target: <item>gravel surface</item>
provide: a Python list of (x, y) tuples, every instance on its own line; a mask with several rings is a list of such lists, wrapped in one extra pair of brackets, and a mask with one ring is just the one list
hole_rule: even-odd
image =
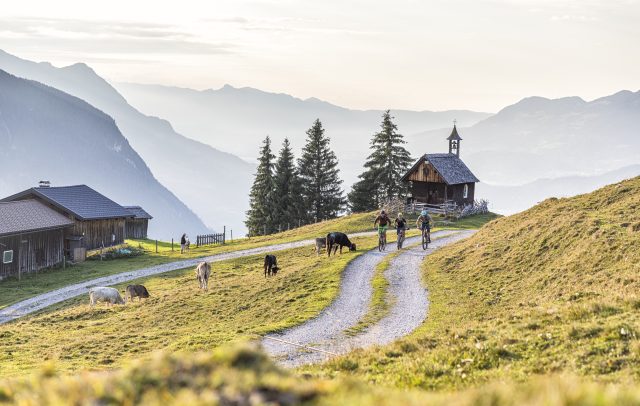
[[(471, 235), (475, 231), (444, 231), (432, 233), (433, 242), (425, 252), (420, 245), (406, 250), (393, 259), (385, 275), (389, 282), (389, 293), (395, 297), (394, 304), (388, 315), (355, 337), (348, 337), (344, 331), (355, 326), (368, 312), (373, 291), (371, 283), (377, 265), (390, 253), (396, 251), (395, 244), (389, 244), (386, 252), (370, 251), (357, 258), (348, 265), (343, 272), (339, 295), (332, 304), (320, 313), (316, 318), (281, 333), (268, 335), (262, 342), (264, 349), (284, 366), (291, 367), (324, 361), (332, 356), (330, 354), (308, 350), (269, 339), (274, 338), (317, 348), (337, 354), (344, 354), (356, 348), (388, 343), (411, 332), (423, 322), (426, 317), (428, 307), (427, 292), (422, 285), (420, 273), (420, 265), (424, 257), (440, 247), (450, 244)], [(420, 236), (405, 240), (405, 248), (420, 241)]]
[[(151, 267), (121, 273), (90, 280), (71, 285), (42, 294), (33, 297), (0, 309), (0, 324), (3, 324), (71, 298), (87, 293), (90, 288), (97, 286), (111, 286), (140, 278), (195, 266), (201, 261), (214, 262), (266, 253), (316, 244), (314, 239), (304, 240), (218, 254), (206, 257), (195, 258), (168, 263)], [(375, 231), (349, 234), (351, 238), (374, 235)]]

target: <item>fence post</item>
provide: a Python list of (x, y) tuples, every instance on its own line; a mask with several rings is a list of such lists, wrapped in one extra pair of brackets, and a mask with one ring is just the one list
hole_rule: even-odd
[(232, 244), (233, 242), (233, 231), (234, 230), (230, 229), (230, 237)]
[(155, 247), (155, 252), (158, 253), (158, 241), (156, 238)]
[(226, 226), (223, 226), (223, 237), (222, 244), (224, 245), (226, 241)]
[(171, 246), (171, 250), (173, 253), (174, 249), (174, 240), (172, 237)]

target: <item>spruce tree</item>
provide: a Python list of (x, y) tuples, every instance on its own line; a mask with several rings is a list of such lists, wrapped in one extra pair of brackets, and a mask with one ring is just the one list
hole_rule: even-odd
[(274, 220), (273, 211), (275, 182), (273, 172), (273, 162), (275, 158), (271, 150), (271, 139), (267, 136), (260, 151), (259, 164), (256, 172), (255, 179), (250, 192), (250, 206), (245, 223), (249, 231), (249, 235), (258, 235), (271, 234), (277, 230)]
[(275, 174), (274, 209), (275, 227), (279, 229), (284, 230), (290, 227), (297, 227), (301, 218), (302, 200), (300, 194), (300, 183), (295, 165), (293, 152), (292, 152), (289, 140), (285, 139), (277, 161), (275, 165)]
[(363, 212), (375, 210), (380, 206), (377, 198), (375, 180), (363, 174), (358, 177), (362, 180), (355, 183), (348, 195), (349, 209), (350, 207), (351, 212)]
[[(406, 192), (406, 186), (399, 180), (409, 168), (412, 162), (410, 154), (403, 146), (406, 142), (401, 134), (397, 133), (397, 127), (393, 122), (389, 109), (383, 113), (383, 119), (381, 125), (381, 131), (373, 135), (370, 148), (374, 151), (369, 155), (364, 165), (365, 171), (358, 177), (362, 180), (355, 184), (349, 195), (350, 204), (353, 211), (370, 210), (380, 207), (386, 200), (404, 196)], [(371, 204), (366, 204), (368, 200)]]
[(339, 213), (345, 206), (346, 202), (341, 187), (342, 181), (339, 176), (338, 162), (335, 153), (329, 148), (330, 139), (324, 133), (321, 122), (318, 118), (306, 133), (307, 137), (306, 144), (303, 149), (301, 157), (298, 162), (298, 168), (301, 184), (301, 191), (305, 207), (308, 223), (337, 217)]

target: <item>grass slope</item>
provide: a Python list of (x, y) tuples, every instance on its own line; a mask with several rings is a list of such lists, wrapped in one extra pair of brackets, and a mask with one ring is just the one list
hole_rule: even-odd
[(385, 347), (356, 352), (319, 367), (310, 367), (305, 370), (322, 376), (357, 376), (369, 381), (398, 387), (449, 390), (471, 387), (495, 380), (528, 381), (532, 376), (574, 372), (584, 379), (620, 383), (635, 382), (640, 376), (640, 211), (640, 177), (587, 194), (567, 199), (550, 199), (523, 213), (492, 221), (471, 238), (437, 252), (424, 263), (424, 279), (430, 295), (430, 312), (425, 324), (409, 337)]
[(25, 276), (20, 281), (15, 278), (0, 281), (0, 308), (30, 297), (56, 289), (67, 285), (95, 278), (152, 266), (188, 258), (208, 256), (220, 253), (308, 239), (325, 236), (329, 231), (342, 231), (349, 233), (372, 230), (372, 224), (375, 217), (374, 213), (359, 213), (305, 226), (273, 235), (250, 238), (235, 239), (222, 246), (195, 247), (195, 241), (191, 251), (185, 254), (180, 254), (179, 241), (172, 250), (171, 242), (158, 242), (158, 253), (155, 252), (156, 244), (153, 240), (128, 241), (134, 247), (142, 247), (145, 251), (145, 255), (131, 258), (125, 258), (114, 261), (89, 261), (62, 269), (58, 268), (43, 271)]
[[(119, 365), (127, 359), (143, 357), (158, 349), (176, 350), (207, 350), (231, 340), (253, 338), (259, 334), (296, 325), (314, 316), (330, 303), (338, 292), (340, 275), (347, 263), (365, 251), (350, 253), (330, 259), (325, 256), (318, 256), (308, 247), (282, 251), (277, 256), (282, 269), (276, 277), (265, 279), (262, 266), (264, 255), (235, 259), (214, 264), (209, 292), (200, 292), (192, 268), (137, 280), (149, 289), (151, 296), (147, 301), (130, 303), (125, 306), (110, 306), (102, 304), (91, 308), (85, 295), (62, 303), (38, 314), (0, 326), (0, 339), (4, 345), (0, 355), (0, 376), (14, 375), (33, 371), (45, 360), (55, 360), (62, 370), (110, 368)], [(373, 248), (376, 239), (370, 237), (356, 240), (365, 248)], [(122, 292), (126, 284), (117, 287)]]
[(276, 367), (265, 355), (246, 345), (221, 348), (212, 352), (192, 354), (178, 353), (174, 354), (158, 353), (149, 360), (132, 362), (120, 370), (104, 373), (85, 373), (68, 377), (56, 371), (54, 365), (48, 365), (32, 377), (0, 381), (0, 404), (12, 404), (30, 406), (71, 404), (112, 405), (208, 405), (212, 404), (239, 405), (277, 404), (282, 405), (408, 405), (489, 405), (496, 406), (519, 405), (632, 405), (640, 403), (640, 392), (637, 388), (625, 389), (608, 385), (584, 384), (568, 378), (556, 377), (534, 381), (525, 385), (489, 385), (480, 389), (455, 393), (437, 394), (414, 391), (401, 391), (376, 387), (360, 382), (342, 379), (330, 381), (314, 379), (301, 379)]

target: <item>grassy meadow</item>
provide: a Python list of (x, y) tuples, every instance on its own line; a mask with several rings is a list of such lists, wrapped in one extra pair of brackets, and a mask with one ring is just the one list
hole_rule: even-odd
[(392, 387), (446, 391), (459, 390), (497, 381), (528, 382), (532, 377), (559, 374), (575, 375), (586, 381), (622, 384), (635, 383), (640, 376), (640, 196), (640, 177), (586, 195), (565, 199), (550, 199), (525, 212), (491, 222), (471, 238), (437, 252), (423, 264), (423, 273), (431, 303), (428, 317), (424, 325), (411, 335), (389, 346), (357, 351), (323, 365), (304, 368), (304, 372), (323, 377), (353, 377)]
[(71, 284), (113, 274), (157, 265), (183, 259), (201, 257), (262, 246), (302, 240), (325, 236), (330, 231), (342, 231), (349, 233), (373, 230), (372, 224), (375, 217), (375, 213), (360, 213), (335, 219), (324, 221), (274, 235), (236, 239), (223, 245), (195, 247), (194, 241), (189, 252), (181, 255), (179, 242), (174, 244), (173, 250), (171, 243), (159, 241), (157, 254), (155, 240), (132, 240), (126, 241), (131, 247), (144, 249), (145, 255), (106, 261), (88, 261), (61, 269), (57, 268), (42, 271), (24, 276), (19, 280), (15, 278), (0, 281), (0, 308), (24, 299)]
[[(90, 308), (86, 294), (64, 302), (33, 315), (0, 326), (0, 338), (3, 342), (3, 351), (0, 355), (0, 376), (17, 375), (36, 371), (44, 360), (54, 361), (59, 369), (68, 370), (113, 368), (132, 358), (144, 357), (159, 349), (171, 351), (184, 350), (209, 350), (229, 341), (255, 338), (255, 334), (261, 334), (299, 324), (316, 315), (334, 299), (338, 291), (341, 273), (348, 262), (375, 246), (377, 241), (373, 236), (354, 240), (364, 249), (354, 252), (346, 252), (330, 259), (323, 255), (317, 256), (309, 246), (278, 252), (278, 262), (281, 269), (277, 276), (265, 279), (263, 271), (263, 254), (214, 263), (208, 292), (199, 292), (192, 268), (180, 270), (137, 280), (149, 289), (151, 297), (145, 301), (129, 303), (124, 306), (110, 306), (103, 303)], [(129, 282), (116, 287), (122, 292)]]

